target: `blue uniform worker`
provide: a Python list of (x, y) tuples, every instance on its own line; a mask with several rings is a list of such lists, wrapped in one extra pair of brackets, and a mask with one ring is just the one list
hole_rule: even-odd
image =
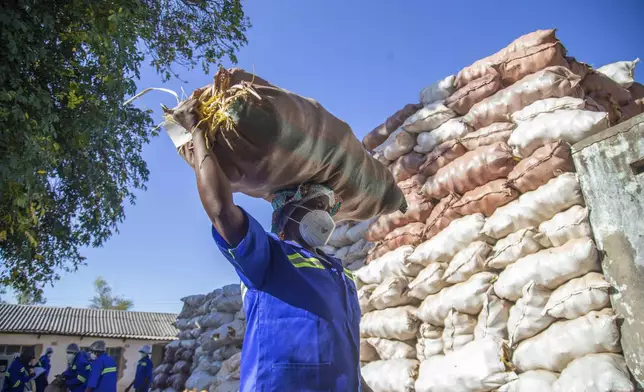
[(6, 372), (3, 382), (2, 392), (23, 392), (26, 384), (27, 384), (33, 375), (33, 371), (31, 362), (33, 362), (35, 355), (33, 348), (30, 347), (25, 349), (19, 357), (13, 360)]
[(88, 392), (117, 392), (117, 367), (115, 362), (106, 352), (106, 346), (104, 342), (100, 340), (93, 343), (90, 347), (90, 354), (92, 359), (90, 372), (86, 387)]
[(148, 392), (151, 384), (153, 371), (153, 364), (150, 358), (151, 352), (151, 347), (148, 345), (144, 345), (139, 351), (141, 358), (137, 364), (136, 372), (134, 381), (126, 388), (125, 392), (129, 392), (132, 386), (134, 387), (136, 392)]
[(86, 387), (91, 367), (88, 356), (85, 352), (80, 351), (78, 344), (72, 343), (66, 349), (68, 360), (68, 368), (63, 373), (66, 387), (72, 392), (85, 392)]
[(36, 392), (43, 392), (49, 383), (49, 375), (51, 368), (51, 357), (53, 353), (53, 349), (50, 347), (48, 347), (45, 354), (40, 357), (37, 367), (42, 367), (45, 371), (35, 379)]

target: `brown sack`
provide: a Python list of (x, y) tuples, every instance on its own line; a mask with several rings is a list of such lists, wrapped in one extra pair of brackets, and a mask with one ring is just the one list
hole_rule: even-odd
[(600, 111), (608, 113), (609, 121), (611, 126), (619, 123), (622, 117), (622, 112), (620, 106), (615, 99), (609, 96), (603, 95), (605, 96), (594, 94), (596, 93), (590, 93), (587, 97), (595, 103), (595, 106), (600, 106)]
[(466, 114), (474, 104), (492, 95), (502, 88), (500, 75), (495, 71), (480, 78), (474, 80), (455, 92), (444, 101), (444, 104), (461, 116)]
[(367, 257), (367, 262), (374, 260), (393, 250), (405, 245), (411, 245), (415, 246), (419, 244), (423, 241), (423, 234), (425, 230), (425, 224), (421, 222), (414, 223), (411, 223), (396, 229), (389, 233), (385, 238)]
[(548, 43), (553, 43), (558, 41), (555, 34), (555, 29), (539, 30), (523, 35), (498, 52), (492, 55), (479, 60), (475, 62), (471, 65), (461, 70), (457, 75), (455, 83), (456, 88), (461, 88), (470, 82), (483, 76), (492, 70), (491, 66), (499, 63), (509, 57), (512, 53), (526, 50), (531, 47), (542, 45)]
[(533, 191), (553, 178), (565, 172), (574, 172), (575, 168), (572, 159), (570, 145), (564, 141), (561, 140), (549, 143), (539, 148), (530, 156), (520, 161), (508, 175), (508, 185), (518, 190), (522, 193)]
[(489, 217), (497, 208), (502, 206), (519, 197), (519, 192), (507, 185), (507, 179), (501, 178), (490, 182), (465, 193), (453, 206), (453, 210), (464, 216), (479, 213)]
[(509, 57), (502, 62), (494, 66), (501, 76), (502, 83), (505, 85), (510, 85), (529, 75), (548, 67), (555, 66), (560, 66), (569, 67), (565, 57), (565, 49), (562, 44), (558, 42), (548, 43), (512, 53)]
[(566, 60), (569, 66), (569, 69), (574, 73), (579, 76), (583, 79), (592, 68), (591, 66), (585, 63), (577, 61), (574, 57), (566, 57)]
[(442, 143), (429, 153), (426, 156), (424, 161), (418, 170), (425, 176), (432, 176), (441, 168), (467, 152), (466, 148), (457, 140), (450, 140)]
[(506, 122), (502, 122), (498, 123), (494, 123), (488, 126), (482, 128), (477, 131), (467, 134), (458, 140), (464, 145), (467, 150), (471, 151), (483, 146), (490, 145), (499, 142), (507, 142), (513, 130), (516, 126), (514, 123)]
[(370, 152), (377, 147), (386, 141), (386, 140), (391, 133), (401, 126), (408, 117), (418, 111), (422, 106), (422, 104), (407, 104), (391, 116), (382, 124), (376, 127), (363, 138), (362, 142), (365, 148)]
[(641, 84), (637, 82), (634, 82), (629, 89), (630, 92), (633, 100), (635, 101), (644, 100), (644, 85)]
[(644, 112), (644, 105), (635, 101), (628, 104), (629, 105), (624, 105), (620, 107), (621, 115), (619, 122), (622, 122), (634, 117)]
[(632, 97), (630, 91), (619, 84), (604, 74), (594, 71), (590, 71), (582, 80), (581, 85), (586, 94), (590, 94), (595, 97), (610, 98), (614, 99), (619, 104), (628, 104)]
[(334, 190), (342, 200), (342, 207), (336, 216), (337, 220), (365, 220), (374, 216), (406, 208), (404, 196), (395, 183), (392, 174), (381, 164), (371, 157), (355, 137), (350, 127), (327, 111), (317, 101), (303, 97), (271, 85), (257, 77), (240, 69), (221, 70), (216, 74), (214, 87), (197, 90), (194, 97), (201, 101), (204, 114), (223, 119), (223, 123), (215, 127), (213, 119), (205, 123), (210, 126), (209, 137), (213, 152), (231, 183), (232, 191), (271, 200), (276, 191), (306, 183), (325, 184)]
[(478, 148), (463, 155), (439, 170), (435, 175), (427, 180), (421, 191), (426, 197), (438, 199), (446, 196), (452, 192), (462, 195), (466, 192), (493, 180), (507, 176), (514, 166), (515, 162), (511, 149), (506, 143), (499, 142), (492, 145)]
[(421, 202), (425, 201), (425, 199), (421, 194), (421, 190), (426, 180), (426, 176), (421, 174), (417, 174), (406, 180), (399, 182), (398, 185), (401, 190), (405, 196), (408, 204), (417, 204)]
[(389, 168), (393, 175), (396, 182), (400, 182), (406, 180), (410, 178), (414, 175), (418, 173), (420, 167), (425, 160), (425, 154), (415, 152), (411, 152), (401, 157), (392, 164)]
[(450, 224), (453, 220), (461, 217), (461, 215), (453, 209), (453, 205), (459, 200), (459, 196), (455, 194), (451, 194), (441, 200), (434, 208), (426, 221), (426, 226), (425, 239), (430, 239)]
[(399, 211), (389, 214), (381, 216), (370, 226), (364, 237), (367, 241), (376, 242), (384, 239), (391, 232), (398, 228), (414, 222), (422, 222), (424, 223), (431, 213), (433, 206), (431, 202), (424, 202), (417, 204), (410, 204), (406, 214)]
[(386, 141), (390, 133), (386, 128), (385, 123), (382, 123), (367, 134), (362, 140), (363, 145), (367, 151), (372, 152), (374, 148), (380, 145)]
[(584, 92), (580, 86), (581, 78), (565, 67), (550, 67), (525, 77), (521, 80), (474, 105), (462, 120), (474, 128), (479, 129), (496, 122), (508, 122), (511, 114), (537, 101), (545, 98), (570, 96), (579, 98), (583, 98)]

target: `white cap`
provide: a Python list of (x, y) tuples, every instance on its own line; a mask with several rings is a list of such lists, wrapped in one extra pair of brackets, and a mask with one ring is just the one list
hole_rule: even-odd
[(151, 347), (148, 345), (143, 345), (139, 351), (140, 353), (144, 353), (145, 354), (150, 355), (152, 350), (151, 351)]

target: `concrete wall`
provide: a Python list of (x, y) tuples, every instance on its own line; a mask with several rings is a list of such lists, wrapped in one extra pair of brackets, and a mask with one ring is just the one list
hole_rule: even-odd
[[(0, 334), (0, 344), (5, 345), (41, 345), (43, 351), (48, 347), (52, 347), (54, 351), (52, 358), (52, 368), (50, 374), (50, 382), (54, 376), (63, 372), (67, 366), (66, 354), (65, 350), (67, 346), (72, 343), (76, 343), (81, 347), (87, 347), (93, 342), (99, 339), (88, 337), (84, 338), (80, 337), (53, 335), (15, 334)], [(168, 342), (162, 341), (136, 340), (130, 339), (113, 339), (101, 338), (105, 341), (108, 348), (117, 347), (121, 347), (124, 360), (123, 371), (119, 370), (121, 375), (118, 384), (118, 391), (124, 391), (127, 386), (133, 381), (137, 363), (140, 358), (139, 349), (146, 344), (150, 345), (159, 344), (165, 345)], [(38, 357), (43, 353), (37, 353)]]
[(614, 290), (611, 296), (612, 304), (619, 317), (618, 321), (621, 325), (622, 343), (627, 364), (640, 387), (644, 387), (644, 115), (639, 116), (578, 143), (573, 146), (573, 157), (579, 176), (586, 203), (590, 210), (590, 221), (598, 247), (603, 253), (602, 267)]

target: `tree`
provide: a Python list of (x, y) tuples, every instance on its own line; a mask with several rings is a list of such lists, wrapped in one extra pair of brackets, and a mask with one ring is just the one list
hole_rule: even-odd
[(130, 310), (134, 305), (132, 301), (119, 296), (113, 296), (111, 287), (110, 287), (103, 277), (97, 277), (94, 283), (95, 290), (97, 295), (92, 298), (89, 307), (93, 309), (102, 309), (125, 310)]
[(206, 71), (225, 60), (236, 62), (235, 52), (246, 43), (245, 33), (250, 24), (244, 14), (239, 0), (118, 0), (108, 1), (62, 0), (5, 0), (0, 6), (0, 191), (0, 283), (19, 291), (41, 292), (43, 286), (58, 279), (60, 271), (73, 271), (85, 262), (79, 250), (85, 246), (100, 247), (118, 228), (124, 217), (124, 203), (134, 203), (136, 189), (144, 190), (149, 173), (141, 154), (142, 147), (155, 134), (151, 112), (121, 104), (136, 92), (135, 81), (145, 60), (166, 80), (176, 75), (171, 66), (177, 64), (191, 69), (200, 65)]
[(16, 298), (15, 296), (17, 304), (22, 305), (42, 305), (46, 304), (47, 300), (43, 297), (41, 293), (35, 293), (32, 291), (24, 291), (17, 293)]

